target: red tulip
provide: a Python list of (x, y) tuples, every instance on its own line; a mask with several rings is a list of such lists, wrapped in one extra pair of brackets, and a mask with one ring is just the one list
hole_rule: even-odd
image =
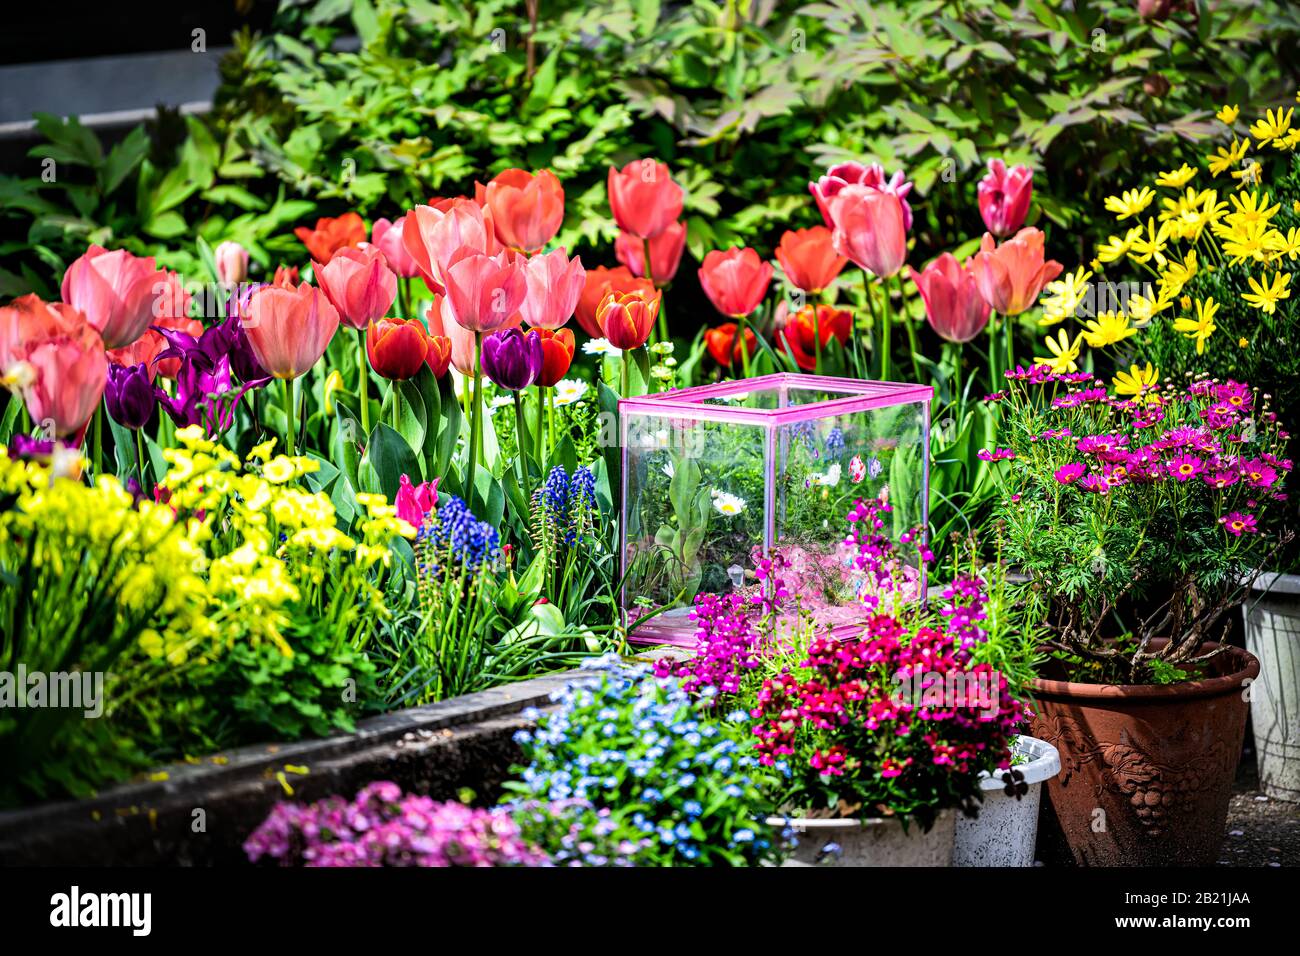
[(103, 395), (108, 375), (108, 361), (100, 335), (81, 312), (64, 303), (46, 304), (33, 294), (16, 299), (10, 306), (0, 310), (0, 380), (19, 393), (33, 421), (51, 428), (57, 437), (80, 436)]
[(978, 202), (981, 215), (989, 231), (999, 238), (1011, 235), (1023, 225), (1032, 197), (1032, 172), (1025, 166), (1019, 165), (1009, 170), (1001, 159), (993, 159), (988, 164), (989, 171), (978, 185)]
[(157, 297), (169, 289), (167, 273), (158, 270), (152, 257), (137, 257), (124, 250), (109, 251), (97, 245), (91, 245), (86, 253), (73, 262), (64, 275), (61, 291), (62, 300), (85, 316), (108, 348), (117, 348), (131, 344), (143, 334), (157, 314), (155, 310)]
[(543, 350), (543, 364), (536, 383), (543, 386), (552, 387), (568, 373), (575, 352), (576, 342), (572, 331), (566, 328), (555, 331), (549, 329), (541, 328), (531, 330), (529, 334), (537, 334), (541, 339)]
[(831, 201), (830, 210), (834, 224), (833, 243), (835, 251), (846, 256), (860, 267), (880, 277), (892, 276), (900, 270), (906, 259), (906, 230), (901, 201), (897, 195), (865, 186), (851, 185), (840, 190)]
[(824, 352), (832, 338), (838, 340), (841, 345), (846, 344), (852, 331), (852, 313), (824, 304), (814, 306), (810, 304), (788, 317), (782, 328), (782, 335), (800, 368), (806, 370), (815, 370), (819, 339), (820, 349)]
[(610, 167), (607, 180), (608, 196), (613, 217), (620, 229), (643, 239), (653, 239), (661, 234), (680, 218), (683, 208), (684, 195), (682, 189), (672, 179), (667, 165), (649, 159), (631, 161), (621, 171)]
[(980, 251), (971, 258), (970, 267), (982, 297), (995, 311), (1008, 316), (1018, 315), (1032, 306), (1045, 285), (1055, 279), (1062, 271), (1062, 264), (1053, 260), (1045, 261), (1044, 246), (1045, 237), (1041, 231), (1032, 227), (1020, 230), (1015, 236), (998, 246), (988, 232), (982, 239)]
[(458, 260), (443, 272), (447, 290), (442, 309), (463, 328), (470, 331), (484, 333), (493, 331), (509, 326), (528, 293), (527, 277), (522, 265), (503, 252), (493, 257), (475, 253)]
[(357, 212), (348, 212), (337, 218), (324, 217), (317, 220), (316, 228), (299, 227), (294, 230), (295, 234), (305, 245), (312, 259), (326, 264), (337, 251), (343, 248), (357, 247), (367, 239), (365, 223)]
[(471, 254), (495, 255), (503, 250), (497, 238), (490, 208), (484, 208), (472, 200), (461, 197), (442, 201), (435, 206), (417, 206), (403, 218), (403, 245), (415, 263), (419, 273), (434, 293), (445, 292), (442, 274), (458, 257)]
[[(718, 364), (730, 368), (735, 363), (743, 363), (741, 343), (737, 335), (738, 324), (734, 322), (728, 322), (705, 331), (705, 342), (707, 350)], [(757, 340), (754, 331), (747, 327), (744, 336), (744, 351), (747, 356), (754, 356)]]
[(585, 333), (594, 338), (602, 337), (603, 333), (597, 320), (597, 308), (609, 292), (616, 292), (622, 294), (637, 291), (652, 295), (656, 287), (647, 280), (634, 276), (628, 268), (621, 266), (610, 269), (603, 266), (598, 266), (593, 269), (587, 270), (584, 287), (576, 305), (575, 316), (579, 325)]
[(451, 339), (443, 335), (429, 335), (427, 339), (428, 347), (425, 360), (436, 378), (442, 378), (447, 372), (452, 360), (452, 354), (453, 348)]
[(377, 219), (372, 226), (372, 242), (383, 254), (391, 270), (397, 275), (404, 278), (412, 278), (420, 274), (415, 261), (406, 249), (403, 240), (403, 228), (407, 216), (403, 216), (390, 223), (386, 218)]
[(932, 328), (945, 340), (962, 343), (972, 340), (987, 326), (990, 313), (990, 306), (981, 296), (974, 276), (968, 266), (964, 268), (952, 254), (945, 252), (919, 273), (912, 268), (911, 275), (925, 303), (927, 318)]
[[(675, 222), (670, 225), (658, 236), (649, 240), (652, 277), (655, 285), (664, 285), (673, 279), (679, 267), (687, 236), (686, 222)], [(615, 242), (615, 256), (634, 276), (645, 276), (644, 264), (645, 239), (621, 230)]]
[(645, 343), (656, 322), (661, 302), (661, 294), (657, 291), (650, 293), (639, 291), (623, 294), (611, 291), (605, 296), (597, 310), (597, 320), (604, 337), (616, 348), (626, 351), (640, 347)]
[(733, 317), (747, 316), (758, 308), (766, 295), (773, 273), (773, 265), (760, 259), (756, 251), (749, 247), (729, 249), (725, 252), (714, 250), (707, 254), (699, 271), (700, 284), (718, 312)]
[(526, 252), (541, 250), (558, 232), (564, 217), (564, 191), (558, 179), (548, 169), (532, 174), (522, 169), (512, 168), (501, 172), (489, 182), (484, 191), (484, 204), (491, 209), (497, 238), (509, 248)]
[(428, 336), (422, 324), (416, 319), (382, 318), (369, 325), (366, 331), (366, 347), (371, 367), (382, 377), (391, 380), (405, 380), (414, 377), (426, 362), (428, 351)]
[(318, 283), (331, 303), (338, 311), (342, 322), (354, 329), (365, 329), (372, 322), (387, 314), (397, 294), (397, 279), (379, 248), (367, 243), (363, 248), (344, 248), (339, 250), (327, 264), (313, 261), (313, 269)]
[(266, 286), (253, 293), (249, 304), (248, 315), (241, 320), (250, 346), (260, 365), (273, 377), (281, 379), (297, 378), (306, 372), (321, 358), (341, 322), (338, 312), (321, 290), (304, 283), (296, 289), (277, 286)]
[(830, 285), (847, 264), (847, 257), (837, 255), (833, 245), (831, 230), (823, 226), (815, 226), (811, 228), (784, 232), (775, 254), (790, 284), (806, 292), (819, 293)]
[(540, 254), (532, 256), (521, 266), (527, 278), (527, 295), (520, 309), (523, 321), (533, 328), (558, 329), (568, 322), (585, 287), (586, 272), (578, 256), (569, 261), (564, 249), (560, 248), (544, 255)]

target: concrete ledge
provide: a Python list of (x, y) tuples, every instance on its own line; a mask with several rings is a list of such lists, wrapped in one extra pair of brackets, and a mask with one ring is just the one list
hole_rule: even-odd
[(246, 862), (240, 845), (291, 787), (294, 799), (310, 801), (335, 793), (351, 796), (369, 781), (389, 778), (408, 790), (453, 800), (462, 788), (471, 788), (481, 802), (494, 800), (520, 754), (512, 734), (525, 724), (518, 714), (527, 707), (548, 705), (550, 695), (580, 673), (569, 671), (368, 719), (353, 734), (317, 740), (245, 747), (209, 756), (196, 765), (181, 763), (165, 767), (166, 780), (125, 783), (86, 800), (44, 804), (0, 813), (0, 863), (11, 865), (208, 865)]

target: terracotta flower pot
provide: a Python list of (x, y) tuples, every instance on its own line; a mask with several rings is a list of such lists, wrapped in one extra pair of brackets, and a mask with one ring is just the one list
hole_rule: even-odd
[[(1031, 733), (1060, 751), (1061, 773), (1048, 783), (1048, 797), (1076, 863), (1091, 866), (1193, 866), (1214, 864), (1221, 845), (1231, 789), (1242, 746), (1249, 704), (1243, 687), (1259, 675), (1259, 661), (1243, 649), (1232, 647), (1209, 663), (1209, 678), (1170, 685), (1100, 685), (1039, 678), (1031, 682), (1037, 710)], [(1217, 646), (1207, 642), (1202, 653)]]

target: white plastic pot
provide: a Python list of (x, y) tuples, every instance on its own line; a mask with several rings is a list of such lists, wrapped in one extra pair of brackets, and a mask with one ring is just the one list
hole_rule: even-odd
[(1250, 688), (1251, 713), (1261, 788), (1272, 798), (1300, 802), (1300, 575), (1264, 574), (1255, 581), (1253, 593), (1243, 603), (1247, 650), (1260, 661), (1260, 675)]
[(1001, 775), (985, 776), (981, 782), (983, 800), (978, 817), (972, 819), (960, 814), (956, 823), (952, 864), (961, 867), (1028, 867), (1033, 866), (1042, 784), (1059, 773), (1061, 766), (1058, 748), (1037, 738), (1022, 735), (1017, 738), (1013, 748), (1027, 759), (1013, 767), (1021, 772), (1029, 789), (1019, 800), (1007, 793)]
[(782, 866), (860, 866), (887, 867), (916, 866), (951, 866), (955, 812), (947, 809), (941, 813), (930, 830), (924, 833), (917, 822), (910, 821), (906, 831), (898, 818), (837, 819), (769, 817), (767, 822), (780, 832), (791, 829), (797, 846)]

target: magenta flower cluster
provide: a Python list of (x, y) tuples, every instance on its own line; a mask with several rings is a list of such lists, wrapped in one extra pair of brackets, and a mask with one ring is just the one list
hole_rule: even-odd
[(336, 795), (308, 805), (281, 802), (243, 844), (250, 862), (268, 859), (284, 866), (301, 865), (312, 867), (475, 867), (552, 865), (546, 854), (524, 841), (514, 820), (505, 811), (473, 808), (454, 802), (440, 802), (424, 796), (405, 795), (396, 783), (380, 781), (367, 785), (352, 802)]

